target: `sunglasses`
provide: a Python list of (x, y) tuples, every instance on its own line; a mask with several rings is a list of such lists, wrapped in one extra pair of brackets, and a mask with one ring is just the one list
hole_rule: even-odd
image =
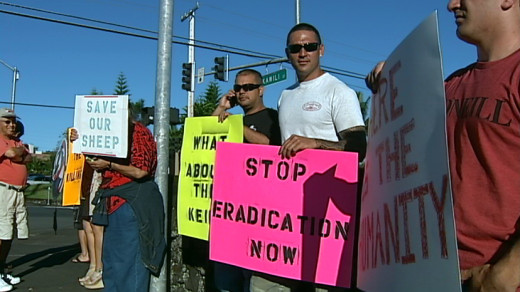
[(258, 88), (262, 85), (260, 84), (245, 84), (241, 85), (235, 84), (233, 87), (234, 91), (236, 92), (240, 92), (241, 88), (242, 89), (246, 92), (257, 89)]
[(316, 42), (317, 43), (307, 43), (302, 45), (300, 44), (291, 44), (287, 46), (287, 49), (290, 53), (295, 54), (300, 52), (303, 47), (307, 52), (313, 52), (317, 50), (321, 44)]
[(9, 120), (0, 120), (7, 125), (13, 124), (16, 122)]

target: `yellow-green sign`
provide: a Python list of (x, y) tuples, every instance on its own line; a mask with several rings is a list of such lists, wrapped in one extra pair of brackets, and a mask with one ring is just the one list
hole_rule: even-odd
[(231, 115), (222, 123), (218, 123), (218, 117), (201, 117), (187, 118), (185, 121), (184, 134), (181, 155), (181, 164), (179, 178), (177, 215), (179, 230), (180, 234), (208, 241), (210, 213), (210, 208), (213, 190), (214, 165), (216, 154), (216, 148), (217, 142), (243, 142), (243, 115)]

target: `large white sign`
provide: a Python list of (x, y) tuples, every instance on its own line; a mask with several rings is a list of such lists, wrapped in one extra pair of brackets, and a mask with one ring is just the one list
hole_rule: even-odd
[(128, 95), (114, 95), (110, 96), (98, 95), (76, 95), (74, 122), (74, 126), (77, 130), (80, 138), (74, 142), (74, 152), (88, 155), (107, 156), (119, 157), (123, 158), (127, 156), (128, 148)]
[(460, 291), (458, 259), (447, 154), (444, 87), (438, 35), (437, 14), (433, 13), (400, 44), (386, 61), (382, 74), (378, 93), (372, 99), (364, 188), (362, 196), (358, 249), (358, 287), (364, 291)]

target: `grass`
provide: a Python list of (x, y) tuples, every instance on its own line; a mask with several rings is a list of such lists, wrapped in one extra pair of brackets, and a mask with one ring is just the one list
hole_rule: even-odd
[(24, 193), (25, 195), (26, 200), (47, 200), (47, 199), (49, 195), (52, 200), (52, 185), (50, 184), (37, 184), (33, 185), (29, 185), (25, 191)]

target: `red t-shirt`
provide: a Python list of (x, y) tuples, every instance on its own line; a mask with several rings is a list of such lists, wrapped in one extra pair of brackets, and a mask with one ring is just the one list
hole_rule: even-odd
[(17, 186), (24, 186), (27, 181), (27, 169), (25, 164), (13, 162), (3, 154), (10, 148), (14, 147), (23, 146), (23, 143), (19, 140), (12, 140), (8, 139), (1, 135), (0, 136), (0, 181), (5, 183)]
[[(157, 164), (157, 147), (153, 135), (143, 124), (136, 122), (133, 125), (133, 130), (131, 140), (129, 144), (131, 145), (130, 158), (124, 159), (114, 159), (113, 161), (119, 164), (126, 165), (131, 165), (135, 167), (148, 172), (150, 177), (154, 176), (155, 171)], [(103, 174), (103, 181), (100, 187), (104, 189), (117, 187), (133, 181), (131, 178), (127, 177), (116, 171), (106, 170)], [(108, 209), (110, 214), (112, 213), (118, 208), (125, 203), (125, 200), (116, 196), (110, 197)]]
[(495, 62), (478, 62), (451, 75), (445, 83), (447, 103), (447, 135), (449, 147), (449, 153), (460, 264), (463, 269), (490, 263), (502, 256), (500, 252), (503, 243), (509, 239), (518, 229), (517, 223), (520, 217), (520, 60), (520, 50), (508, 57)]

